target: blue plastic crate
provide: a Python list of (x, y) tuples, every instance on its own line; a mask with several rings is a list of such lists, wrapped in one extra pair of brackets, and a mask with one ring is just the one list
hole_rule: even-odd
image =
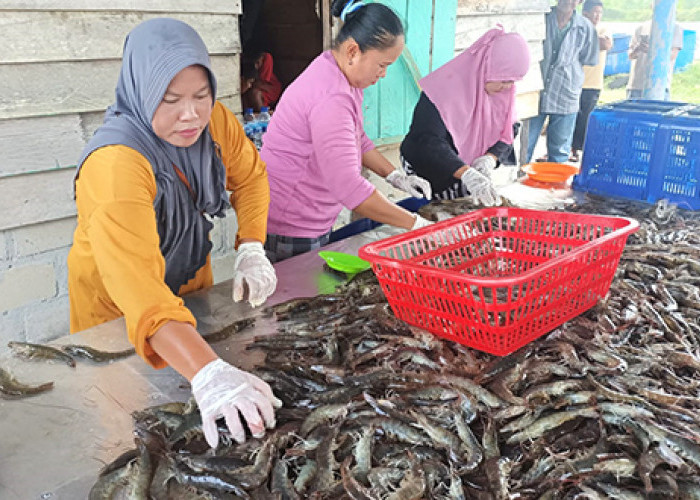
[(697, 106), (676, 102), (641, 100), (629, 100), (598, 107), (590, 115), (580, 173), (574, 179), (573, 185), (575, 189), (604, 195), (651, 202), (664, 198), (692, 209), (700, 208), (697, 182), (700, 176), (700, 110)]
[(651, 202), (661, 199), (668, 199), (682, 207), (695, 210), (700, 208), (700, 106), (688, 107), (682, 112), (666, 119), (659, 128), (656, 148), (651, 171), (647, 201)]

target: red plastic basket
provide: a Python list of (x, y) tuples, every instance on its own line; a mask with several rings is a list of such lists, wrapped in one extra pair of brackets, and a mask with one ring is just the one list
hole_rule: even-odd
[(479, 210), (420, 229), (365, 245), (359, 251), (359, 256), (369, 261), (395, 314), (403, 320), (440, 336), (483, 351), (498, 355), (508, 354), (590, 308), (608, 291), (628, 236), (640, 227), (634, 219), (572, 213), (551, 212), (516, 208), (496, 207)]

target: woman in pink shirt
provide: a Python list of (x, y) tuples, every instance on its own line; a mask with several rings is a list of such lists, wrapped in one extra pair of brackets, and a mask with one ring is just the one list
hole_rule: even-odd
[(426, 220), (407, 211), (386, 199), (360, 172), (363, 165), (382, 177), (395, 187), (415, 196), (431, 197), (430, 184), (418, 176), (408, 176), (395, 168), (374, 146), (363, 130), (362, 91), (385, 76), (387, 67), (398, 58), (404, 48), (404, 34), (401, 22), (392, 10), (379, 3), (364, 4), (354, 0), (334, 0), (331, 7), (333, 15), (341, 18), (343, 25), (330, 51), (322, 52), (283, 93), (265, 136), (261, 156), (267, 165), (271, 198), (265, 247), (268, 257), (274, 262), (327, 244), (332, 226), (343, 206), (375, 221), (413, 230), (428, 224)]

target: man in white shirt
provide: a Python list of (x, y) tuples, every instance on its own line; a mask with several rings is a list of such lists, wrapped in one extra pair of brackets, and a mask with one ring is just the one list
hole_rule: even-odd
[[(631, 69), (627, 89), (627, 99), (637, 99), (642, 98), (648, 67), (651, 62), (652, 56), (648, 53), (649, 49), (649, 41), (651, 30), (651, 21), (646, 21), (636, 29), (630, 44), (629, 57), (631, 61)], [(673, 68), (678, 52), (682, 49), (683, 41), (683, 31), (678, 23), (675, 23), (671, 52), (671, 58), (669, 67), (668, 86), (665, 90), (664, 100), (670, 100), (670, 86), (673, 72)]]

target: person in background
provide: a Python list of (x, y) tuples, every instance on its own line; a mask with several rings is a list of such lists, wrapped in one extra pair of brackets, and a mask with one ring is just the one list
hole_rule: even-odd
[(255, 112), (259, 112), (262, 107), (272, 108), (278, 100), (282, 90), (280, 82), (274, 73), (273, 66), (273, 59), (270, 53), (259, 50), (253, 50), (250, 52), (244, 53), (242, 59), (246, 65), (252, 63), (257, 73), (257, 76), (252, 85), (242, 96), (244, 108), (253, 108)]
[[(649, 45), (652, 21), (648, 20), (637, 27), (630, 42), (629, 55), (631, 62), (630, 73), (627, 88), (627, 99), (642, 99), (645, 88), (645, 82), (651, 61), (649, 50)], [(668, 86), (665, 90), (664, 97), (665, 100), (670, 100), (670, 89), (675, 61), (679, 52), (683, 46), (683, 30), (679, 24), (675, 22), (671, 49), (669, 70), (668, 77)]]
[(430, 185), (426, 180), (397, 170), (374, 146), (363, 130), (363, 90), (385, 76), (387, 69), (400, 55), (404, 46), (404, 31), (400, 20), (391, 9), (379, 3), (365, 3), (352, 0), (333, 0), (330, 12), (344, 21), (331, 50), (320, 54), (285, 91), (270, 122), (260, 155), (267, 164), (271, 196), (267, 239), (264, 245), (272, 262), (320, 247), (328, 242), (332, 227), (343, 206), (373, 220), (406, 229), (415, 229), (430, 223), (426, 220), (407, 211), (386, 199), (360, 172), (363, 165), (409, 195), (430, 197)]
[(422, 91), (415, 109), (410, 129), (400, 147), (402, 162), (406, 172), (420, 175), (430, 182), (434, 199), (450, 199), (471, 195), (477, 202), (487, 206), (497, 204), (499, 200), (491, 181), (491, 171), (501, 162), (515, 164), (513, 147), (515, 114), (515, 81), (521, 80), (528, 71), (530, 59), (526, 41), (518, 33), (507, 33), (501, 27), (490, 30), (461, 54), (420, 80)]
[(545, 121), (549, 120), (546, 133), (547, 149), (547, 160), (553, 162), (566, 162), (569, 158), (573, 134), (584, 78), (583, 65), (594, 65), (598, 63), (599, 44), (595, 28), (587, 19), (576, 13), (576, 8), (582, 0), (558, 0), (557, 5), (545, 16), (546, 34), (543, 46), (543, 58), (540, 64), (544, 89), (540, 92), (539, 115), (528, 120), (528, 136), (527, 163), (531, 158)]
[(215, 448), (219, 440), (216, 419), (223, 416), (234, 439), (241, 442), (246, 438), (239, 412), (253, 435), (260, 436), (275, 424), (274, 407), (281, 404), (264, 381), (223, 361), (197, 331), (194, 315), (185, 307), (180, 295), (212, 285), (210, 217), (223, 217), (231, 203), (238, 220), (237, 249), (234, 266), (233, 301), (246, 297), (252, 306), (262, 304), (276, 287), (275, 271), (263, 251), (268, 206), (269, 190), (265, 167), (234, 114), (216, 99), (216, 84), (206, 47), (194, 28), (176, 19), (156, 18), (140, 23), (126, 38), (115, 103), (108, 108), (104, 122), (89, 141), (79, 161), (75, 181), (78, 222), (68, 260), (68, 279), (71, 332), (77, 332), (124, 315), (129, 340), (142, 358), (154, 368), (170, 366), (191, 381), (192, 391), (200, 409), (206, 441)]
[(603, 4), (601, 0), (584, 0), (582, 15), (588, 19), (594, 26), (598, 35), (599, 51), (598, 63), (593, 66), (584, 65), (584, 81), (580, 99), (580, 105), (576, 120), (572, 143), (571, 154), (569, 160), (575, 162), (580, 162), (580, 153), (583, 149), (588, 120), (590, 114), (597, 104), (604, 81), (604, 73), (607, 51), (612, 48), (612, 39), (607, 33), (604, 27), (600, 27), (603, 11)]
[(258, 73), (253, 62), (247, 59), (241, 58), (240, 77), (241, 75), (240, 91), (242, 99), (242, 106), (244, 110), (246, 107), (243, 98), (247, 91), (252, 88), (255, 81), (258, 77)]

